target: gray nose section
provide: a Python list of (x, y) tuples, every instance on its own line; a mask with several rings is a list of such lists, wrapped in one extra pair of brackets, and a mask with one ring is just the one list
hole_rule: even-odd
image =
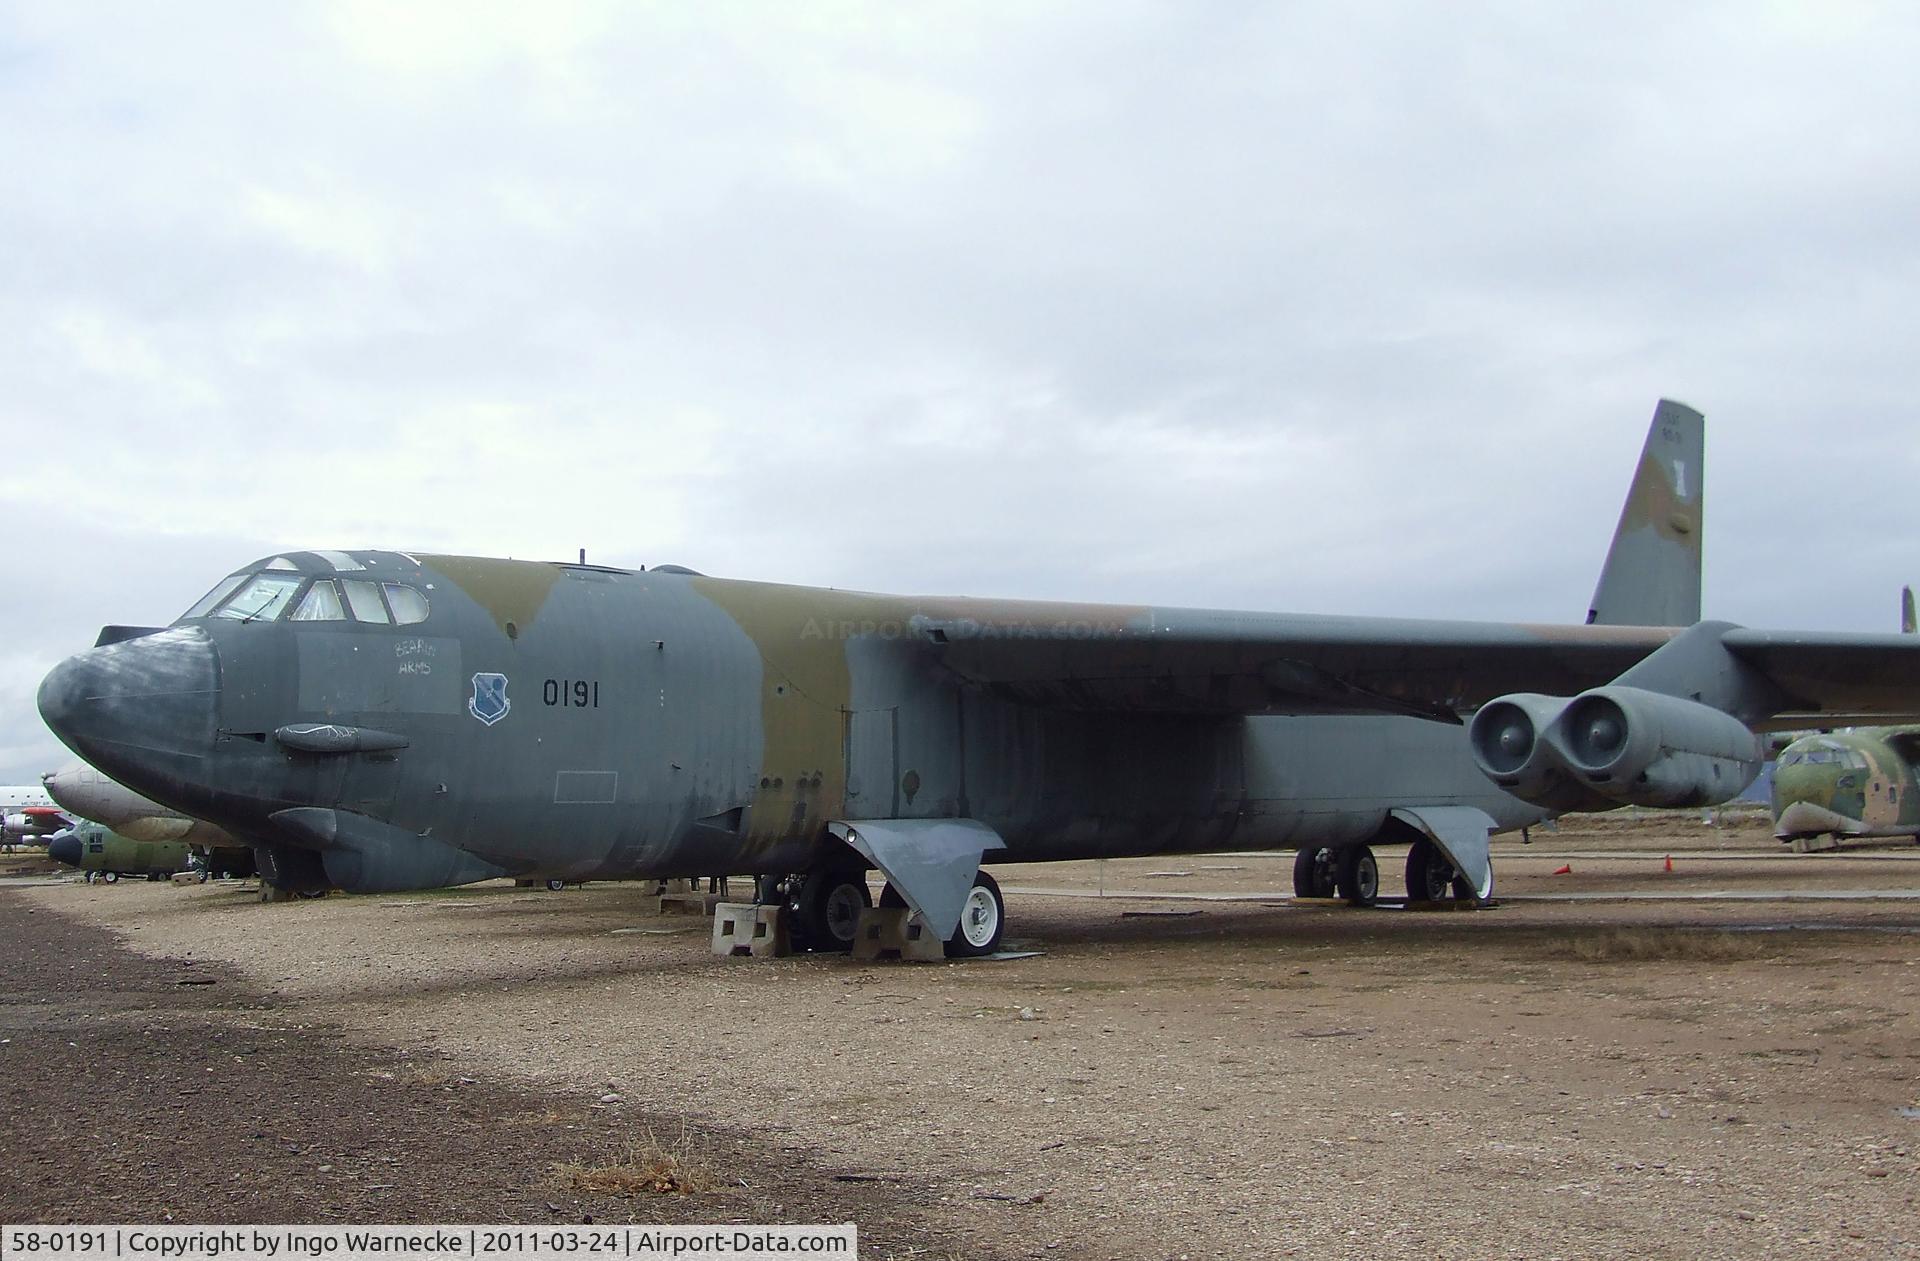
[(144, 637), (92, 649), (65, 660), (45, 677), (38, 692), (38, 708), (49, 728), (81, 757), (124, 785), (151, 780), (159, 769), (177, 770), (182, 758), (202, 759), (211, 751), (215, 730), (219, 674), (216, 650), (199, 627), (181, 627)]

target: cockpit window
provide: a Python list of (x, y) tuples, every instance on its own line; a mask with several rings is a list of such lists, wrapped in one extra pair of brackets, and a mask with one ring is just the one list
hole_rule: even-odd
[(234, 591), (246, 578), (246, 574), (236, 574), (225, 578), (184, 614), (182, 618), (189, 619), (202, 617), (223, 599)]
[(345, 615), (339, 594), (333, 582), (326, 579), (316, 580), (294, 610), (290, 620), (297, 621), (344, 621)]
[(394, 622), (401, 625), (417, 623), (426, 620), (429, 610), (427, 597), (416, 588), (396, 583), (385, 583), (383, 587), (388, 603), (392, 610)]
[(385, 624), (390, 620), (380, 595), (378, 585), (370, 581), (347, 579), (342, 581), (348, 603), (355, 619), (362, 623)]
[(303, 582), (299, 575), (262, 573), (253, 576), (215, 613), (216, 617), (247, 621), (258, 620), (272, 620), (279, 615)]

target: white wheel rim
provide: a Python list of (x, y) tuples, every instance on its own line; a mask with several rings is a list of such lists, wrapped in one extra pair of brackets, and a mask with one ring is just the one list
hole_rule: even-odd
[(982, 886), (975, 886), (970, 891), (963, 906), (960, 928), (963, 938), (972, 947), (983, 948), (992, 941), (998, 929), (999, 919), (998, 903), (989, 890)]

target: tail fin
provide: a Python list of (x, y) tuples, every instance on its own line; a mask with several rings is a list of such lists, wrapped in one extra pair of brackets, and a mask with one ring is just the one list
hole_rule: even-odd
[(1587, 616), (1588, 624), (1690, 627), (1700, 620), (1703, 507), (1704, 417), (1684, 404), (1664, 399), (1659, 402)]
[(1901, 601), (1901, 631), (1905, 634), (1914, 634), (1920, 626), (1917, 626), (1914, 590), (1908, 586), (1903, 587)]

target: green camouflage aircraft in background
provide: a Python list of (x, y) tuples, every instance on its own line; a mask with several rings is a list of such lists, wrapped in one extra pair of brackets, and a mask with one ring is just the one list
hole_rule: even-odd
[(175, 841), (138, 841), (118, 834), (98, 823), (83, 820), (70, 833), (50, 842), (48, 853), (53, 860), (82, 871), (90, 881), (97, 877), (111, 884), (124, 876), (143, 876), (157, 881), (190, 869), (191, 856), (188, 844)]
[[(1843, 839), (1920, 837), (1920, 726), (1882, 726), (1806, 735), (1782, 750), (1774, 771), (1771, 794), (1777, 837), (1786, 842), (1806, 842), (1825, 835), (1836, 845)], [(1914, 599), (1911, 587), (1902, 591), (1902, 632), (1911, 636), (1916, 630)]]
[(873, 867), (956, 955), (993, 951), (1005, 924), (999, 887), (980, 864), (1297, 847), (1296, 890), (1370, 903), (1380, 890), (1373, 845), (1407, 843), (1410, 896), (1488, 898), (1494, 886), (1487, 837), (1567, 811), (1716, 804), (1741, 792), (1761, 764), (1757, 730), (1849, 715), (1920, 716), (1920, 643), (1902, 637), (1763, 631), (1698, 619), (1703, 437), (1698, 411), (1660, 403), (1586, 625), (1531, 625), (885, 595), (713, 578), (671, 565), (648, 570), (380, 551), (288, 552), (236, 570), (167, 629), (115, 627), (47, 675), (38, 697), (44, 720), (77, 754), (138, 793), (251, 841), (265, 879), (286, 890), (397, 891), (487, 880), (755, 875), (758, 897), (793, 907), (798, 937), (818, 949), (850, 944)]

